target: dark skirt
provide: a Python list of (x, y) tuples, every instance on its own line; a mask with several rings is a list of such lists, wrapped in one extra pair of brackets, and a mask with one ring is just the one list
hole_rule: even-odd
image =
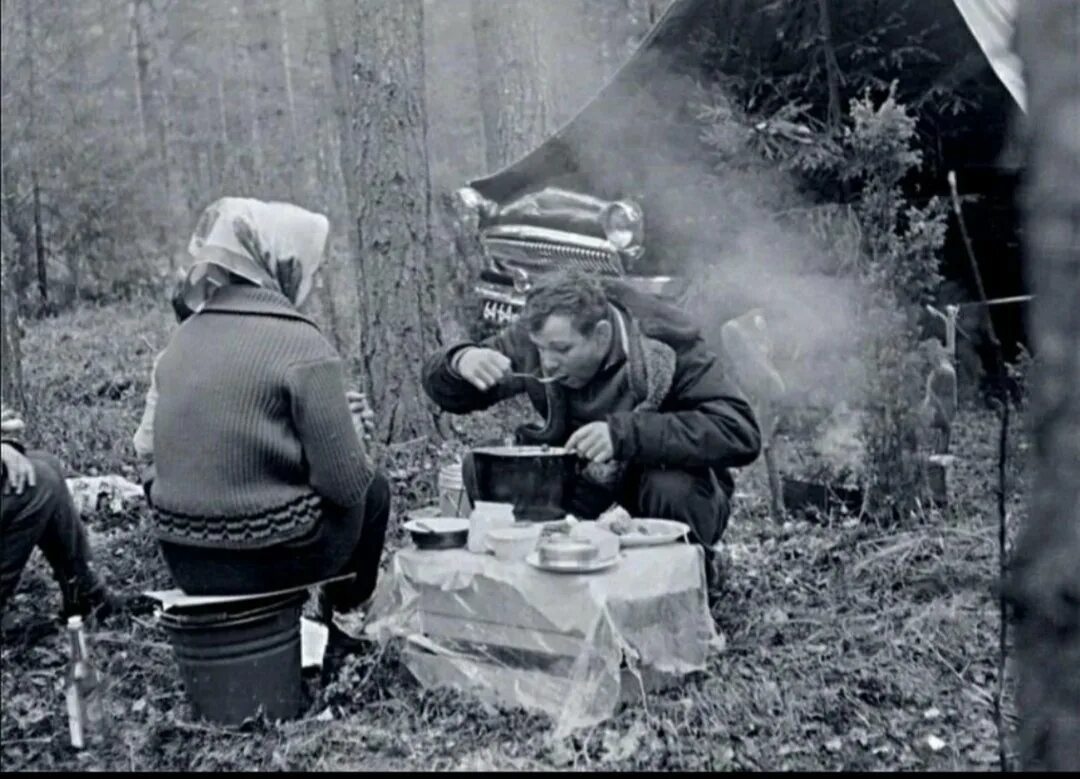
[(323, 515), (310, 532), (299, 538), (262, 548), (237, 550), (186, 545), (162, 540), (160, 544), (163, 556), (176, 584), (188, 595), (233, 595), (261, 593), (301, 586), (346, 573), (356, 573), (356, 578), (341, 587), (334, 587), (334, 603), (341, 608), (351, 608), (367, 599), (374, 590), (389, 516), (390, 492), (388, 482), (382, 474), (376, 474), (361, 505), (341, 508), (324, 503)]

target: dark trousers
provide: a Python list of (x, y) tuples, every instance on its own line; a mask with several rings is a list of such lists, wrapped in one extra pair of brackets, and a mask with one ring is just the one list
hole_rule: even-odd
[(34, 451), (27, 453), (36, 477), (36, 486), (25, 486), (21, 495), (7, 493), (0, 496), (0, 611), (4, 608), (17, 583), (34, 547), (40, 548), (61, 589), (65, 610), (81, 597), (100, 589), (101, 584), (91, 569), (91, 554), (85, 530), (64, 479), (64, 468), (58, 459), (46, 453)]
[(323, 516), (310, 533), (302, 537), (266, 548), (245, 550), (221, 549), (191, 546), (161, 541), (162, 552), (175, 582), (186, 593), (192, 595), (228, 595), (261, 593), (300, 586), (345, 573), (355, 573), (355, 579), (327, 586), (326, 594), (331, 605), (339, 611), (351, 610), (369, 598), (375, 590), (390, 508), (390, 486), (385, 476), (377, 473), (368, 488), (363, 503), (352, 507), (325, 506)]
[[(564, 498), (562, 509), (580, 519), (594, 519), (617, 502), (633, 516), (675, 520), (690, 526), (692, 540), (708, 548), (719, 541), (726, 527), (730, 511), (730, 500), (710, 468), (682, 469), (647, 468), (631, 465), (614, 489), (603, 488), (582, 477), (576, 481), (570, 494)], [(478, 490), (472, 456), (466, 454), (462, 466), (463, 480), (471, 500), (477, 501)]]

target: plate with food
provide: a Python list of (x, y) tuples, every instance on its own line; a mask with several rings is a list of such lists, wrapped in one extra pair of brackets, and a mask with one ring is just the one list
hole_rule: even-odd
[(599, 525), (618, 536), (621, 548), (627, 548), (662, 545), (676, 542), (688, 535), (689, 527), (678, 521), (654, 518), (637, 518), (626, 516), (617, 516), (598, 520)]

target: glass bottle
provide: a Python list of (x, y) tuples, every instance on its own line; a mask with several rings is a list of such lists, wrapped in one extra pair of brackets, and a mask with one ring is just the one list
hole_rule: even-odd
[(104, 740), (107, 726), (105, 700), (105, 677), (94, 664), (90, 653), (82, 618), (78, 616), (68, 618), (67, 626), (70, 658), (66, 694), (71, 743), (74, 748), (81, 749), (97, 744)]

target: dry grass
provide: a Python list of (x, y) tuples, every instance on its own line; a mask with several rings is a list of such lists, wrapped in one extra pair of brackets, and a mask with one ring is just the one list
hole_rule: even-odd
[[(130, 770), (583, 769), (966, 770), (995, 768), (998, 748), (991, 710), (996, 680), (996, 521), (993, 491), (996, 432), (992, 415), (968, 411), (961, 419), (956, 450), (964, 456), (953, 477), (954, 504), (947, 512), (929, 511), (893, 532), (869, 528), (841, 518), (774, 526), (768, 521), (762, 468), (755, 466), (739, 476), (740, 501), (729, 534), (731, 562), (726, 593), (713, 614), (728, 645), (709, 660), (708, 670), (641, 706), (623, 706), (611, 721), (566, 741), (551, 742), (549, 720), (520, 711), (492, 711), (453, 691), (420, 689), (398, 662), (394, 647), (352, 661), (325, 689), (314, 689), (304, 718), (287, 724), (257, 722), (231, 731), (192, 721), (165, 636), (148, 615), (136, 615), (97, 634), (96, 642), (111, 679), (116, 732), (106, 750), (76, 754), (66, 746), (63, 646), (55, 633), (28, 646), (21, 628), (59, 605), (55, 589), (36, 554), (10, 610), (13, 623), (2, 648), (0, 766), (5, 770)], [(143, 335), (160, 347), (168, 319), (144, 306), (79, 313), (30, 328), (27, 375), (39, 406), (37, 437), (79, 469), (119, 470), (129, 460), (128, 437), (137, 421), (151, 350), (136, 354)], [(141, 514), (105, 524), (90, 516), (99, 563), (113, 583), (132, 593), (168, 581)], [(423, 444), (393, 452), (390, 461), (399, 509), (431, 499), (430, 478), (412, 475), (456, 447)], [(95, 394), (96, 383), (130, 375), (134, 386), (115, 399)], [(491, 416), (467, 437), (486, 436)], [(1013, 497), (1013, 525), (1024, 511)], [(390, 545), (401, 544), (400, 533), (391, 532)]]

